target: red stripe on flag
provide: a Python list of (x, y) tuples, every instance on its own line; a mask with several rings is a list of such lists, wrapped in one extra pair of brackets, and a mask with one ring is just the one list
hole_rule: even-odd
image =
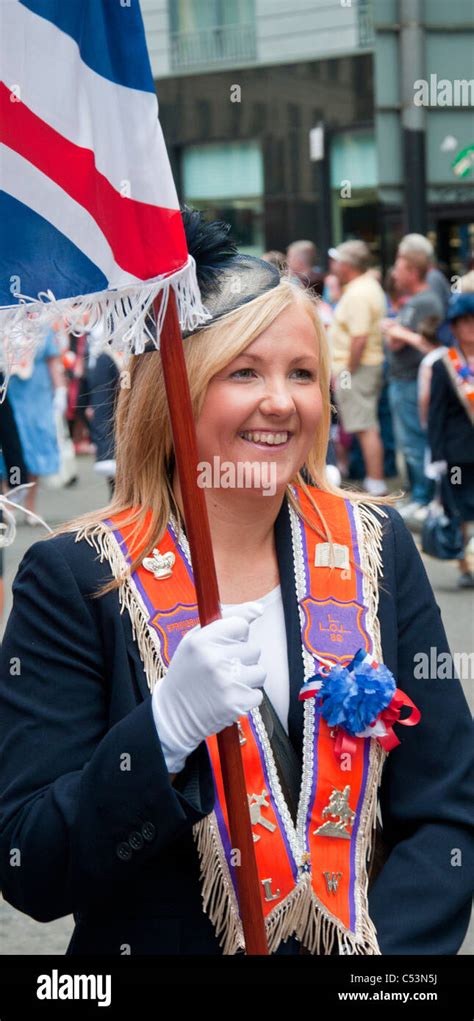
[[(30, 110), (23, 102), (12, 102), (10, 90), (0, 81), (0, 140), (50, 178), (91, 215), (107, 239), (117, 263), (122, 269), (142, 280), (146, 280), (162, 274), (174, 272), (187, 262), (187, 249), (180, 211), (137, 201), (119, 194), (103, 174), (97, 170), (92, 151), (69, 141)], [(67, 223), (63, 232), (67, 235)]]

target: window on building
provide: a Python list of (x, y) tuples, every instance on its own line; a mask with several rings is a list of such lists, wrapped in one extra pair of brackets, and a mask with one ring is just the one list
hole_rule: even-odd
[(239, 59), (245, 61), (254, 59), (256, 55), (255, 0), (169, 0), (169, 11), (171, 35), (171, 51), (173, 67), (182, 69), (188, 67), (229, 63)]
[(182, 153), (182, 176), (184, 199), (187, 205), (205, 211), (208, 219), (222, 219), (231, 223), (233, 236), (237, 242), (240, 250), (248, 254), (260, 255), (264, 249), (263, 212), (264, 181), (262, 152), (259, 143), (251, 141), (186, 147)]
[(172, 31), (185, 32), (213, 28), (225, 25), (249, 24), (254, 20), (255, 10), (255, 0), (169, 0), (170, 24)]
[(358, 0), (357, 8), (358, 26), (359, 46), (364, 48), (374, 46), (374, 27), (373, 4), (373, 0)]
[(375, 140), (373, 132), (365, 131), (349, 131), (334, 134), (330, 143), (330, 166), (334, 244), (355, 237), (364, 239), (373, 249), (378, 235), (377, 212), (377, 170)]
[(330, 82), (334, 82), (338, 81), (340, 69), (340, 61), (336, 59), (328, 61), (327, 75)]

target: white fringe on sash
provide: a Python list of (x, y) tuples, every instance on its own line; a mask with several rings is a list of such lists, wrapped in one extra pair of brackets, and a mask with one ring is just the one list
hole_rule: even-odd
[[(302, 875), (294, 889), (266, 918), (266, 932), (270, 954), (275, 952), (282, 941), (294, 935), (312, 955), (330, 955), (336, 943), (340, 954), (359, 955), (380, 955), (375, 927), (368, 913), (368, 880), (367, 863), (370, 857), (375, 832), (377, 808), (377, 794), (386, 753), (376, 740), (371, 740), (368, 779), (356, 845), (356, 874), (362, 881), (362, 887), (355, 884), (357, 915), (359, 922), (357, 933), (348, 932), (340, 921), (334, 917), (318, 899), (313, 891), (309, 874)], [(246, 949), (236, 895), (218, 829), (216, 816), (213, 811), (192, 828), (200, 860), (201, 891), (204, 911), (209, 917), (224, 955), (232, 955)], [(121, 613), (127, 608), (150, 690), (167, 673), (161, 657), (158, 638), (155, 639), (139, 594), (126, 572), (127, 562), (109, 526), (100, 523), (86, 526), (77, 531), (76, 541), (84, 539), (97, 550), (101, 560), (108, 558), (114, 578), (122, 578), (119, 590)], [(378, 601), (378, 581), (383, 572), (381, 553), (382, 545), (382, 525), (373, 512), (385, 518), (385, 512), (377, 505), (353, 504), (363, 576), (364, 602), (367, 608), (367, 629), (373, 640), (373, 654), (379, 662), (382, 657), (380, 627), (377, 615)]]
[(163, 677), (166, 671), (161, 655), (158, 637), (154, 635), (148, 623), (148, 616), (129, 575), (125, 573), (128, 566), (124, 556), (109, 526), (100, 523), (95, 525), (86, 525), (78, 530), (75, 541), (86, 540), (99, 554), (101, 564), (105, 557), (110, 565), (113, 576), (116, 580), (122, 579), (118, 591), (121, 615), (126, 608), (131, 621), (133, 637), (137, 644), (143, 664), (148, 686), (151, 693), (156, 683)]
[(236, 897), (218, 828), (215, 811), (193, 826), (193, 832), (201, 862), (200, 877), (202, 884), (201, 892), (204, 912), (209, 915), (224, 955), (229, 955), (245, 950), (245, 941)]

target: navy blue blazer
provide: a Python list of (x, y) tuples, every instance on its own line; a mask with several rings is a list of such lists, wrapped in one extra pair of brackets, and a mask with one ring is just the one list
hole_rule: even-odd
[[(213, 809), (214, 797), (209, 757), (204, 741), (189, 758), (172, 786), (152, 717), (150, 693), (127, 611), (120, 615), (117, 591), (94, 601), (89, 596), (101, 580), (110, 579), (110, 568), (84, 540), (77, 544), (72, 533), (33, 544), (22, 559), (14, 584), (14, 603), (1, 649), (0, 712), (0, 879), (6, 901), (44, 923), (73, 912), (76, 923), (68, 954), (222, 954), (210, 922), (202, 910), (198, 856), (192, 835), (192, 826)], [(439, 655), (448, 651), (444, 629), (421, 559), (399, 513), (388, 507), (383, 542), (384, 575), (379, 610), (384, 661), (421, 711), (422, 721), (414, 728), (397, 727), (401, 745), (390, 753), (384, 767), (380, 796), (384, 835), (391, 853), (369, 893), (369, 906), (383, 954), (455, 954), (468, 927), (474, 854), (472, 824), (473, 768), (472, 721), (459, 680), (432, 676), (417, 678), (416, 655), (434, 647)], [(290, 683), (289, 733), (295, 749), (301, 757), (303, 709), (297, 695), (303, 680), (299, 620), (294, 586), (288, 507), (285, 499), (274, 528), (286, 622)], [(281, 953), (299, 952), (294, 938), (281, 946)], [(130, 769), (122, 769), (124, 753), (130, 755)]]

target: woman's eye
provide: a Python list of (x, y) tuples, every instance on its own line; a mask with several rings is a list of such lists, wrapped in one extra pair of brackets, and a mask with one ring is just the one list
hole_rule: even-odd
[(312, 371), (305, 369), (296, 369), (295, 372), (299, 373), (303, 373), (304, 377), (307, 378), (314, 379), (314, 374)]
[(231, 378), (240, 376), (244, 373), (252, 373), (255, 371), (251, 368), (245, 368), (234, 371), (231, 375)]
[[(236, 370), (230, 374), (230, 378), (239, 377), (246, 378), (250, 378), (244, 374), (255, 373), (255, 369), (249, 367)], [(304, 378), (315, 379), (314, 374), (312, 371), (305, 369), (295, 369), (293, 373), (302, 373)]]

